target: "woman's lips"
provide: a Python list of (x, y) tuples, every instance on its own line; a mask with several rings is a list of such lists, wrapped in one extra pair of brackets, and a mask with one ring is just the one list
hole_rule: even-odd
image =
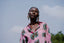
[(35, 17), (33, 16), (32, 16), (30, 17)]
[(34, 15), (31, 15), (32, 18), (34, 18)]

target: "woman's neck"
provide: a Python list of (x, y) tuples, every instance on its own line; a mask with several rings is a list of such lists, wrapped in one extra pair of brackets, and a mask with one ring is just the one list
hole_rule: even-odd
[(37, 23), (36, 19), (30, 19), (30, 25), (33, 25)]

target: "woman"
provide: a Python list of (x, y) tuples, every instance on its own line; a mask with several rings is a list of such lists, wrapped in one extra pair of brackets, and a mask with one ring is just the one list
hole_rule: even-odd
[(51, 34), (50, 36), (48, 25), (44, 22), (40, 22), (39, 19), (39, 12), (38, 8), (34, 7), (31, 7), (29, 10), (28, 15), (28, 19), (30, 19), (30, 23), (25, 27), (21, 33), (20, 42), (21, 43), (51, 43)]

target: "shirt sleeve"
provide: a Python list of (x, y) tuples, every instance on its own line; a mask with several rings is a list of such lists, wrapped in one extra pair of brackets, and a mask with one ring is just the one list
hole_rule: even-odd
[(50, 30), (47, 24), (46, 27), (47, 27), (46, 34), (47, 39), (48, 38), (47, 42), (48, 40), (48, 43), (51, 43), (51, 37)]
[(25, 33), (24, 29), (21, 33), (20, 39), (20, 43), (28, 43), (28, 38), (24, 35)]
[(47, 24), (44, 24), (44, 28), (46, 32), (46, 37), (44, 38), (46, 38), (45, 42), (50, 43), (51, 43), (51, 36), (49, 28)]

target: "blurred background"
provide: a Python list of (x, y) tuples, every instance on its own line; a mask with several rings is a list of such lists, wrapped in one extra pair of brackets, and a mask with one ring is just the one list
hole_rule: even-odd
[(0, 0), (0, 43), (19, 43), (21, 32), (24, 27), (28, 25), (26, 24), (29, 24), (30, 20), (29, 21), (27, 17), (28, 13), (28, 12), (30, 8), (31, 7), (37, 7), (39, 9), (40, 13), (38, 14), (40, 14), (39, 19), (40, 21), (45, 22), (47, 23), (50, 29), (51, 36), (52, 38), (52, 42), (55, 43), (64, 43), (64, 0)]

